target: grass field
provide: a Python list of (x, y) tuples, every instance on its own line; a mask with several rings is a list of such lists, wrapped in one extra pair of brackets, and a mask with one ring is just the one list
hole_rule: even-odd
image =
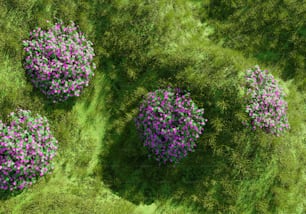
[[(55, 160), (55, 169), (53, 173), (44, 177), (31, 187), (16, 195), (0, 194), (0, 213), (104, 213), (109, 214), (136, 213), (306, 213), (306, 104), (306, 95), (303, 86), (303, 74), (299, 66), (298, 78), (282, 79), (283, 63), (275, 64), (246, 55), (242, 50), (222, 46), (209, 38), (217, 27), (199, 18), (199, 1), (171, 1), (77, 0), (0, 0), (0, 119), (4, 120), (9, 113), (20, 107), (45, 115), (50, 122), (52, 131), (59, 142), (59, 147)], [(94, 78), (80, 96), (59, 104), (52, 104), (27, 80), (22, 63), (24, 55), (22, 41), (28, 38), (29, 32), (37, 26), (44, 28), (47, 20), (56, 21), (55, 16), (67, 23), (72, 19), (93, 43), (96, 55), (94, 61), (97, 65)], [(155, 161), (147, 159), (147, 154), (137, 134), (133, 119), (137, 114), (142, 95), (168, 85), (190, 90), (192, 99), (201, 107), (205, 108), (205, 115), (209, 120), (203, 135), (199, 138), (197, 150), (175, 167), (169, 166), (159, 166)], [(281, 137), (275, 137), (258, 130), (254, 132), (245, 128), (241, 123), (245, 116), (241, 87), (243, 74), (245, 70), (259, 63), (262, 68), (267, 69), (277, 78), (287, 94), (289, 123), (291, 127), (290, 131)]]

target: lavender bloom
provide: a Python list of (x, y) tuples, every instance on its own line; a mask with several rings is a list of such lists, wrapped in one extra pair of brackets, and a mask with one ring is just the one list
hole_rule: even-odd
[(30, 111), (19, 109), (17, 113), (12, 112), (9, 116), (11, 122), (7, 125), (0, 120), (0, 189), (12, 191), (15, 190), (21, 190), (31, 185), (36, 182), (38, 178), (50, 172), (54, 168), (50, 161), (54, 158), (58, 143), (56, 139), (52, 136), (47, 119), (39, 115), (33, 116)]
[(23, 40), (24, 49), (26, 52), (26, 56), (24, 65), (26, 72), (34, 86), (38, 88), (38, 89), (55, 103), (67, 100), (69, 97), (78, 96), (83, 89), (85, 84), (87, 86), (89, 82), (94, 75), (93, 71), (96, 67), (95, 63), (92, 63), (93, 56), (95, 56), (94, 51), (92, 46), (92, 42), (86, 40), (84, 34), (80, 33), (74, 23), (72, 21), (70, 26), (64, 27), (62, 20), (60, 23), (56, 23), (53, 27), (46, 31), (39, 28), (30, 33), (30, 40)]
[(267, 70), (263, 71), (262, 72), (258, 65), (253, 68), (246, 71), (245, 80), (246, 78), (246, 111), (251, 118), (251, 124), (247, 124), (245, 121), (243, 124), (248, 126), (252, 126), (253, 130), (259, 127), (268, 133), (278, 136), (287, 129), (288, 131), (289, 127), (288, 120), (286, 114), (287, 108), (287, 104), (284, 100), (285, 95), (275, 79), (272, 74), (269, 74)]
[(186, 156), (188, 151), (194, 151), (196, 139), (199, 137), (204, 129), (203, 127), (207, 121), (203, 116), (204, 110), (198, 109), (194, 102), (190, 98), (190, 94), (183, 95), (179, 89), (174, 90), (168, 87), (166, 90), (161, 89), (148, 93), (146, 98), (140, 106), (140, 111), (138, 115), (135, 119), (136, 126), (144, 142), (144, 146), (147, 147), (150, 153), (149, 157), (152, 157), (158, 161), (165, 163), (170, 162), (175, 164), (184, 157)]

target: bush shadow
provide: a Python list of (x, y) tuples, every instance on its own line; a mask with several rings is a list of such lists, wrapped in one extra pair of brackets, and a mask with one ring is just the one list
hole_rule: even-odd
[(157, 161), (152, 159), (148, 159), (147, 155), (147, 151), (142, 144), (141, 140), (136, 131), (134, 121), (130, 121), (126, 125), (120, 136), (114, 134), (112, 139), (114, 140), (108, 147), (105, 154), (100, 157), (102, 162), (103, 182), (122, 197), (136, 204), (144, 203), (145, 204), (150, 204), (156, 200), (169, 199), (176, 199), (177, 203), (181, 201), (180, 193), (184, 193), (184, 197), (189, 197), (196, 192), (196, 188), (197, 184), (209, 179), (209, 175), (213, 174), (214, 170), (224, 161), (221, 158), (214, 156), (212, 151), (205, 144), (205, 137), (200, 138), (194, 153), (189, 153), (187, 157), (175, 165), (168, 165), (161, 164)]
[(7, 190), (0, 190), (0, 201), (4, 201), (16, 196), (22, 193), (24, 191), (22, 190), (17, 190), (12, 192)]
[[(204, 133), (198, 140), (195, 152), (188, 153), (188, 156), (176, 165), (160, 165), (157, 161), (148, 159), (147, 155), (147, 151), (137, 131), (134, 121), (123, 119), (122, 114), (133, 112), (140, 102), (134, 98), (133, 100), (124, 111), (117, 111), (112, 112), (113, 127), (110, 126), (102, 143), (105, 144), (100, 156), (100, 164), (103, 182), (115, 193), (129, 201), (138, 204), (144, 203), (148, 205), (156, 201), (162, 201), (171, 200), (173, 205), (178, 204), (185, 203), (192, 204), (193, 209), (208, 210), (213, 206), (215, 211), (220, 204), (229, 205), (234, 203), (233, 193), (225, 191), (226, 187), (235, 189), (237, 183), (241, 182), (242, 179), (249, 179), (244, 175), (253, 176), (252, 162), (245, 161), (241, 172), (237, 171), (235, 166), (235, 162), (255, 158), (255, 150), (258, 145), (254, 144), (246, 151), (242, 136), (242, 139), (236, 142), (238, 134), (245, 134), (244, 127), (236, 114), (241, 111), (241, 100), (237, 95), (237, 90), (236, 86), (220, 88), (216, 91), (208, 88), (203, 91), (188, 83), (184, 84), (183, 82), (172, 83), (168, 83), (174, 87), (178, 86), (183, 91), (191, 91), (191, 97), (195, 100), (201, 100), (205, 96), (205, 103), (200, 102), (199, 108), (205, 107), (205, 119), (209, 115), (209, 121), (205, 127)], [(232, 107), (221, 113), (220, 111), (219, 101), (224, 101)], [(220, 129), (210, 122), (220, 120), (220, 115), (222, 119), (220, 122), (224, 128)], [(210, 201), (211, 205), (205, 205), (204, 200)], [(117, 128), (117, 124), (121, 124), (121, 130)], [(238, 159), (232, 158), (237, 156), (242, 158)], [(164, 85), (168, 82), (164, 78)], [(239, 154), (243, 151), (245, 154)], [(146, 85), (144, 81), (142, 85)]]
[(76, 102), (76, 97), (72, 97), (67, 100), (63, 102), (54, 103), (43, 94), (38, 89), (33, 86), (33, 88), (31, 92), (30, 91), (30, 96), (34, 99), (39, 100), (43, 106), (44, 110), (49, 111), (51, 111), (55, 109), (67, 110), (68, 111), (72, 110), (72, 109)]

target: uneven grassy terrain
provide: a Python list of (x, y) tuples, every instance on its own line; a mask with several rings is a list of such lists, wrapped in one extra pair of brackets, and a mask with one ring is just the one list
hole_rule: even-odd
[[(214, 20), (213, 14), (204, 15), (208, 1), (195, 1), (169, 1), (77, 0), (0, 0), (0, 119), (5, 120), (7, 114), (19, 107), (40, 113), (48, 118), (53, 132), (60, 144), (55, 161), (55, 170), (30, 188), (17, 195), (0, 194), (0, 213), (170, 213), (306, 213), (306, 207), (306, 130), (305, 81), (300, 56), (304, 56), (301, 48), (297, 50), (299, 64), (294, 64), (294, 57), (289, 63), (279, 56), (279, 64), (261, 57), (255, 57), (247, 53), (254, 49), (241, 47), (223, 47), (217, 41), (222, 37), (220, 23)], [(52, 104), (27, 80), (22, 63), (24, 56), (22, 41), (28, 38), (28, 33), (37, 26), (44, 28), (47, 20), (56, 21), (55, 16), (67, 23), (72, 19), (93, 43), (96, 55), (94, 61), (97, 65), (95, 76), (79, 98), (73, 98), (62, 104)], [(133, 119), (137, 114), (142, 95), (168, 85), (190, 90), (192, 98), (205, 112), (208, 122), (203, 135), (198, 140), (197, 150), (176, 166), (159, 166), (154, 160), (149, 160), (138, 136)], [(254, 132), (244, 127), (241, 122), (246, 118), (241, 87), (245, 70), (257, 64), (269, 71), (277, 78), (287, 94), (289, 124), (291, 128), (289, 132), (280, 137), (271, 136), (259, 130)], [(297, 71), (292, 75), (287, 75), (290, 66)], [(293, 41), (304, 46), (303, 39)]]

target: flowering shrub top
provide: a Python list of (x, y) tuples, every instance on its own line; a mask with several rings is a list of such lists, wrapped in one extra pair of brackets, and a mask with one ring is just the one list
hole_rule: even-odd
[(270, 75), (267, 70), (261, 71), (258, 65), (254, 68), (246, 71), (246, 87), (247, 102), (246, 111), (251, 118), (251, 124), (254, 131), (257, 127), (261, 128), (267, 132), (274, 134), (278, 136), (284, 131), (289, 128), (288, 120), (286, 114), (287, 108), (287, 104), (284, 100), (284, 93), (271, 73)]
[(0, 119), (0, 189), (13, 191), (17, 189), (21, 190), (35, 182), (38, 177), (47, 174), (53, 167), (51, 161), (55, 155), (57, 148), (57, 140), (52, 136), (47, 119), (39, 115), (33, 116), (30, 111), (20, 110), (16, 113), (12, 112), (10, 115), (10, 125), (3, 124)]
[(166, 91), (161, 89), (149, 93), (147, 97), (141, 105), (139, 115), (135, 118), (136, 125), (138, 129), (145, 141), (144, 146), (148, 148), (151, 154), (148, 157), (154, 156), (157, 161), (169, 162), (169, 161), (174, 163), (186, 156), (188, 151), (193, 151), (196, 146), (195, 142), (204, 129), (202, 126), (204, 126), (207, 119), (203, 119), (204, 109), (198, 109), (196, 105), (189, 97), (190, 93), (182, 96), (179, 89), (173, 90), (169, 87)]
[[(35, 87), (39, 88), (42, 93), (55, 102), (65, 101), (70, 97), (79, 96), (84, 86), (87, 86), (90, 80), (94, 75), (91, 66), (92, 59), (95, 55), (92, 46), (92, 42), (86, 40), (85, 36), (77, 31), (77, 28), (72, 21), (71, 25), (66, 27), (64, 27), (62, 22), (56, 24), (47, 31), (37, 28), (30, 33), (30, 39), (23, 41), (24, 49), (26, 52), (26, 56), (24, 65), (27, 73)], [(95, 69), (95, 64), (93, 63), (93, 69)]]

